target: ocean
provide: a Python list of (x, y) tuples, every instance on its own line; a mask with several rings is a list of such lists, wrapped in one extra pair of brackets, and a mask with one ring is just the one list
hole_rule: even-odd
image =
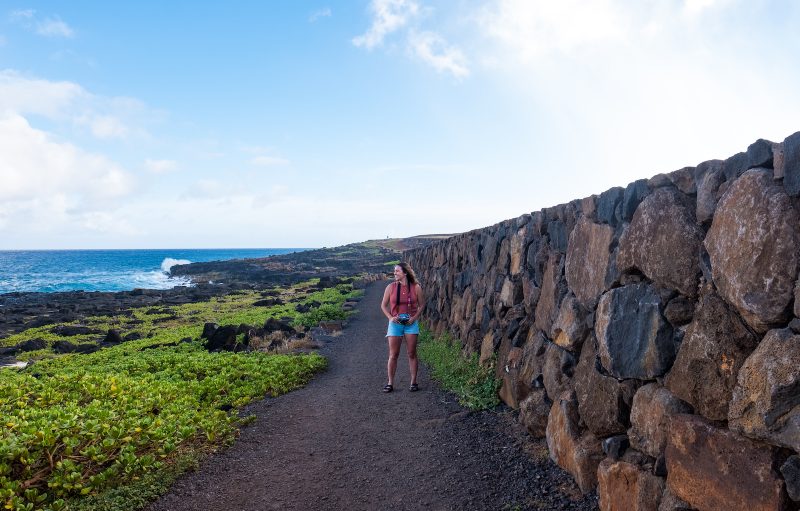
[(165, 289), (190, 283), (184, 278), (170, 278), (167, 272), (173, 265), (197, 262), (251, 258), (257, 258), (307, 250), (300, 248), (264, 248), (260, 249), (171, 249), (133, 250), (68, 250), (0, 251), (0, 293), (23, 291), (50, 292), (79, 290), (90, 291), (122, 291), (136, 288)]

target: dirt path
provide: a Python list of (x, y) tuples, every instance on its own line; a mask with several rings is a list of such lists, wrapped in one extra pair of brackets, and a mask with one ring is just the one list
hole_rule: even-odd
[(526, 442), (510, 411), (470, 413), (461, 407), (450, 394), (440, 390), (422, 367), (419, 393), (408, 392), (408, 371), (403, 348), (394, 393), (384, 394), (380, 390), (385, 381), (385, 320), (378, 306), (385, 282), (369, 286), (356, 314), (342, 335), (324, 349), (330, 368), (304, 388), (281, 397), (252, 404), (246, 412), (258, 415), (257, 421), (242, 430), (240, 439), (230, 448), (206, 461), (197, 472), (185, 475), (174, 486), (171, 492), (152, 505), (149, 511), (206, 510), (404, 510), (597, 509), (594, 497), (581, 497), (570, 477), (547, 459), (544, 444)]

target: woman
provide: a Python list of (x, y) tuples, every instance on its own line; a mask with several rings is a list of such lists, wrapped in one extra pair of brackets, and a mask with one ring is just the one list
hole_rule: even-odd
[(389, 357), (387, 366), (388, 382), (383, 389), (384, 393), (392, 392), (399, 353), (402, 342), (405, 337), (411, 380), (409, 390), (413, 392), (418, 390), (417, 378), (418, 364), (416, 349), (419, 330), (418, 319), (421, 313), (424, 300), (422, 290), (411, 267), (403, 261), (394, 267), (394, 282), (387, 286), (384, 293), (381, 308), (384, 314), (389, 320), (387, 335), (389, 350)]

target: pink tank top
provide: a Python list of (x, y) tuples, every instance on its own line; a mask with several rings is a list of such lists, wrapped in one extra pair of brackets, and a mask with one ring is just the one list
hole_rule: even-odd
[[(398, 281), (391, 293), (391, 313), (394, 315), (404, 313), (414, 316), (417, 312), (418, 306), (416, 294), (416, 285), (411, 285), (410, 289), (403, 287)], [(398, 297), (397, 287), (400, 287), (399, 300)]]

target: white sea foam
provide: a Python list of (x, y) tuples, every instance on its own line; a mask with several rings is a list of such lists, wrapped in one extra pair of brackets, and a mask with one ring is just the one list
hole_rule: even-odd
[(136, 288), (155, 289), (167, 289), (181, 285), (191, 285), (191, 280), (187, 277), (171, 277), (167, 272), (155, 270), (157, 271), (138, 272), (128, 275), (126, 280), (126, 284), (131, 285)]
[(176, 265), (189, 264), (192, 262), (184, 259), (176, 259), (167, 257), (163, 260), (161, 264), (161, 268), (164, 273), (169, 273), (172, 267)]

